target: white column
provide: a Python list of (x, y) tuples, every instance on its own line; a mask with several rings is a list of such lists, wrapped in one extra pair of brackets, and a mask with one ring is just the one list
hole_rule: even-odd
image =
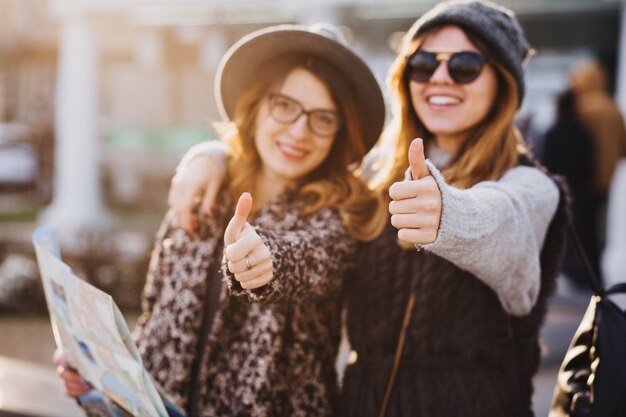
[(623, 114), (626, 114), (626, 0), (622, 0), (621, 4), (620, 21), (620, 37), (618, 43), (618, 59), (616, 75), (616, 96), (615, 98)]
[(87, 15), (79, 11), (67, 10), (60, 18), (59, 50), (55, 102), (55, 152), (54, 191), (52, 205), (42, 214), (40, 222), (53, 224), (57, 229), (60, 237), (68, 241), (74, 240), (86, 232), (103, 231), (109, 229), (112, 225), (111, 217), (102, 207), (100, 186), (98, 108), (97, 43)]

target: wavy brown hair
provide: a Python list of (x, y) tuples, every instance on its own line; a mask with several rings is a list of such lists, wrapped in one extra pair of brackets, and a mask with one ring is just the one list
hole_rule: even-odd
[(355, 175), (354, 166), (364, 157), (366, 150), (363, 143), (358, 116), (358, 107), (348, 82), (337, 69), (322, 59), (310, 56), (291, 55), (277, 59), (261, 68), (255, 82), (246, 88), (237, 103), (233, 121), (225, 125), (218, 126), (218, 132), (230, 144), (231, 153), (228, 166), (229, 178), (229, 190), (234, 202), (242, 192), (249, 191), (254, 197), (255, 181), (260, 171), (262, 162), (255, 144), (255, 135), (257, 119), (261, 105), (271, 91), (279, 87), (295, 68), (304, 68), (326, 85), (341, 115), (343, 123), (336, 135), (331, 150), (322, 164), (295, 184), (295, 190), (298, 196), (311, 201), (305, 211), (305, 215), (309, 215), (322, 208), (329, 207), (337, 208), (341, 214), (345, 225), (354, 237), (360, 240), (371, 240), (379, 234), (386, 221), (386, 209), (377, 193), (372, 192), (364, 181)]
[[(520, 132), (514, 124), (514, 116), (517, 110), (519, 93), (514, 78), (497, 60), (497, 56), (491, 52), (485, 43), (473, 33), (461, 28), (469, 39), (489, 60), (495, 71), (498, 82), (496, 99), (486, 117), (472, 130), (449, 166), (441, 171), (448, 183), (459, 188), (468, 188), (481, 181), (497, 179), (518, 163), (519, 156), (528, 152)], [(369, 182), (374, 189), (386, 190), (395, 182), (401, 180), (409, 165), (407, 156), (409, 145), (414, 138), (423, 138), (426, 147), (428, 142), (434, 140), (433, 134), (429, 132), (414, 110), (411, 99), (406, 73), (407, 57), (414, 53), (428, 35), (441, 27), (436, 27), (414, 39), (404, 39), (398, 55), (393, 63), (387, 80), (391, 94), (391, 105), (392, 119), (378, 144), (382, 160), (379, 162), (384, 168)], [(390, 154), (394, 157), (384, 157)]]

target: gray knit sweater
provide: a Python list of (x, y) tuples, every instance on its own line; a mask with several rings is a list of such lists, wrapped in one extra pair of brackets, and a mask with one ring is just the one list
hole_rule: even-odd
[(485, 181), (463, 191), (447, 184), (436, 167), (427, 159), (427, 164), (441, 191), (443, 206), (441, 222), (437, 238), (433, 243), (421, 246), (475, 275), (496, 292), (505, 311), (513, 315), (521, 316), (528, 313), (536, 302), (540, 283), (540, 254), (547, 229), (558, 205), (559, 191), (553, 181), (537, 168), (522, 166), (512, 169), (497, 181)]

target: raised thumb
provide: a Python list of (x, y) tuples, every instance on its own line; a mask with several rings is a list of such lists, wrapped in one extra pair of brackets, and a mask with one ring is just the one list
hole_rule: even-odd
[(247, 221), (247, 218), (252, 208), (253, 200), (251, 194), (245, 191), (239, 198), (234, 214), (227, 227), (224, 234), (224, 241), (226, 245), (232, 244), (237, 240)]
[(420, 179), (430, 175), (430, 173), (426, 165), (424, 151), (423, 139), (418, 138), (413, 140), (409, 148), (408, 154), (408, 158), (411, 170), (411, 173), (414, 180)]

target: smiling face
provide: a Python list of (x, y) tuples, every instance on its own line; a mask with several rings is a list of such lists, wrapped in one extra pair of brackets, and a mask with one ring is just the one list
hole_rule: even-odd
[[(303, 113), (293, 123), (285, 123), (275, 119), (270, 113), (269, 100), (265, 98), (259, 110), (256, 126), (255, 137), (255, 144), (261, 159), (261, 180), (276, 187), (283, 187), (309, 174), (322, 164), (327, 157), (333, 145), (335, 136), (320, 136), (311, 131), (308, 125), (308, 115)], [(310, 72), (302, 68), (295, 68), (287, 76), (284, 81), (276, 91), (272, 91), (295, 101), (299, 103), (306, 112), (312, 109), (338, 111), (326, 85)]]
[[(419, 118), (427, 129), (434, 135), (437, 146), (445, 151), (455, 153), (469, 137), (470, 131), (487, 116), (495, 100), (498, 88), (498, 78), (493, 68), (488, 62), (483, 68), (479, 76), (472, 83), (462, 84), (455, 83), (448, 72), (446, 62), (441, 62), (428, 81), (424, 82), (409, 81), (409, 87), (412, 104)], [(427, 34), (419, 49), (431, 52), (439, 52), (450, 53), (462, 51), (469, 51), (482, 53), (468, 38), (458, 26), (446, 25)]]

